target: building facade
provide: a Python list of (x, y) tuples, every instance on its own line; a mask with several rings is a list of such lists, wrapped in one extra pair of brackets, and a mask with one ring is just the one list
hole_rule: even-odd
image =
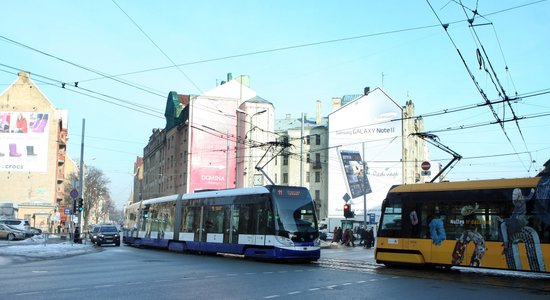
[[(251, 186), (265, 183), (264, 175), (269, 176), (271, 171), (267, 165), (264, 169), (265, 174), (256, 170), (256, 166), (259, 159), (263, 145), (272, 138), (274, 125), (274, 109), (271, 103), (257, 96), (255, 92), (247, 86), (248, 78), (244, 76), (233, 79), (228, 75), (228, 81), (201, 95), (181, 95), (171, 91), (168, 95), (165, 112), (166, 124), (165, 128), (154, 129), (144, 150), (143, 161), (143, 180), (134, 179), (134, 195), (139, 189), (142, 200), (178, 193), (187, 193), (207, 189), (220, 189)], [(133, 201), (140, 200), (135, 195)]]
[(0, 202), (1, 208), (0, 213), (2, 218), (23, 218), (29, 220), (32, 226), (45, 230), (49, 230), (64, 217), (64, 187), (66, 175), (67, 143), (68, 138), (67, 117), (67, 111), (55, 108), (51, 101), (41, 92), (39, 88), (30, 78), (30, 72), (19, 72), (17, 80), (0, 94), (0, 187)]
[(276, 166), (275, 183), (280, 185), (301, 186), (307, 187), (310, 191), (312, 198), (316, 201), (317, 214), (322, 219), (327, 217), (328, 209), (328, 153), (327, 149), (328, 145), (328, 128), (327, 119), (321, 117), (321, 102), (317, 100), (317, 108), (315, 118), (309, 118), (304, 113), (298, 118), (294, 118), (288, 113), (284, 119), (276, 120), (276, 126), (275, 130), (278, 135), (280, 140), (289, 144), (287, 148), (280, 156), (276, 158)]

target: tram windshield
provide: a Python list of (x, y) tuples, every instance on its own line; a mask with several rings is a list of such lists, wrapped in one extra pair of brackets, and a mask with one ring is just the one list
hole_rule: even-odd
[(273, 192), (273, 201), (275, 212), (275, 228), (279, 235), (289, 238), (295, 242), (310, 242), (318, 237), (318, 232), (317, 221), (314, 208), (314, 204), (309, 193), (306, 189), (296, 189), (276, 188)]

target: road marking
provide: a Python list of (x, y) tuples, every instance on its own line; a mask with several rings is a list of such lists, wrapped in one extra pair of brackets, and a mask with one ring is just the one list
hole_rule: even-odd
[(292, 295), (301, 293), (301, 291), (292, 291), (294, 292), (289, 292), (288, 295)]
[(216, 278), (220, 276), (217, 275), (211, 275), (209, 276), (204, 277), (206, 278)]
[(29, 292), (14, 294), (17, 296), (21, 296), (32, 295), (39, 294), (42, 292), (38, 292), (38, 291), (36, 292)]
[(143, 282), (128, 282), (130, 283), (126, 283), (126, 285), (134, 285), (143, 284)]
[(93, 287), (95, 288), (100, 288), (111, 287), (115, 286), (112, 284), (108, 284), (104, 285), (99, 285)]
[(375, 282), (373, 281), (378, 281), (378, 279), (371, 279), (368, 281)]
[(263, 274), (272, 274), (275, 272), (269, 271), (265, 271), (267, 272), (263, 272)]
[(326, 287), (328, 288), (326, 289), (332, 289), (338, 286), (339, 285), (331, 285)]
[(76, 287), (72, 288), (59, 289), (58, 291), (62, 292), (67, 291), (73, 291), (80, 290), (80, 288)]
[(46, 273), (50, 271), (42, 270), (33, 270), (32, 273)]
[(345, 286), (350, 285), (353, 283), (344, 283), (341, 285)]
[(315, 291), (320, 290), (320, 288), (310, 288), (309, 291)]
[(272, 295), (264, 297), (264, 299), (268, 299), (273, 298), (280, 297), (280, 295)]
[(367, 282), (362, 280), (361, 281), (357, 281), (358, 284)]
[(232, 273), (230, 274), (226, 274), (226, 276), (238, 276), (238, 274)]

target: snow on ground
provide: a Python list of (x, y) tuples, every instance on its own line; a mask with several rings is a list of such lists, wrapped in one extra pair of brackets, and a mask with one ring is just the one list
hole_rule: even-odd
[(44, 234), (19, 241), (8, 241), (0, 240), (0, 256), (22, 256), (32, 258), (57, 258), (81, 254), (98, 251), (98, 248), (93, 246), (91, 243), (83, 244), (76, 244), (69, 241), (61, 241), (58, 236), (50, 235), (46, 241)]

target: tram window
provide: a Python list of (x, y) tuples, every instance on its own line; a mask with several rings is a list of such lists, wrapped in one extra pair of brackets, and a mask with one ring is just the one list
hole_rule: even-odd
[(205, 222), (204, 226), (207, 233), (223, 233), (223, 229), (224, 225), (223, 223), (225, 218), (224, 214), (225, 214), (224, 206), (212, 206), (207, 208), (205, 216)]

